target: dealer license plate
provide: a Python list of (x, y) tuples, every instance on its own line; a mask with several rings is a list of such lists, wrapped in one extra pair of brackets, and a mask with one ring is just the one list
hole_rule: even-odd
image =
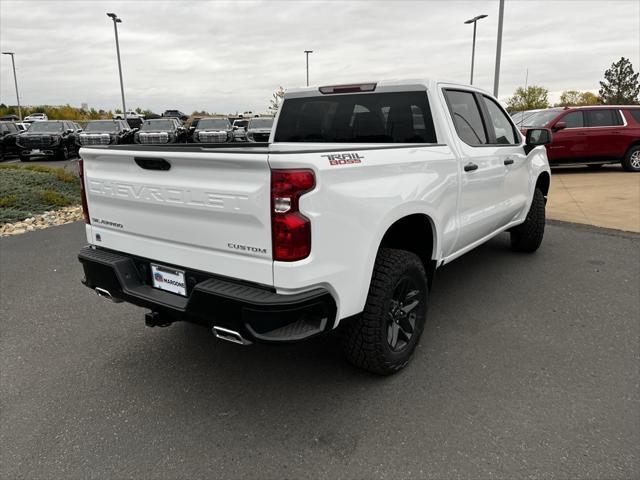
[(185, 272), (181, 270), (177, 270), (172, 268), (154, 264), (151, 264), (151, 268), (153, 287), (163, 290), (181, 295), (186, 296)]

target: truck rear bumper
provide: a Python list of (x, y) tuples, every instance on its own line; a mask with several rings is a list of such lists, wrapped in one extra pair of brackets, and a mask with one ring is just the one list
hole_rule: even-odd
[(188, 321), (204, 325), (210, 328), (216, 327), (237, 332), (246, 340), (268, 343), (281, 343), (302, 340), (322, 333), (333, 328), (336, 312), (336, 302), (328, 291), (318, 288), (298, 294), (286, 295), (278, 294), (271, 288), (227, 279), (177, 266), (172, 267), (184, 270), (188, 296), (182, 296), (152, 287), (150, 263), (155, 261), (88, 246), (81, 249), (78, 257), (84, 268), (85, 278), (82, 282), (102, 295), (117, 301), (121, 300), (152, 310), (155, 317), (161, 317), (164, 324), (176, 321)]

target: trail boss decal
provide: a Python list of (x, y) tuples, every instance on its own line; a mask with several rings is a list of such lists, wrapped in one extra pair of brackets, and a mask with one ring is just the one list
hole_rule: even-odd
[(335, 165), (358, 164), (365, 158), (358, 153), (343, 153), (341, 154), (333, 154), (321, 155), (329, 160), (330, 165), (335, 166)]

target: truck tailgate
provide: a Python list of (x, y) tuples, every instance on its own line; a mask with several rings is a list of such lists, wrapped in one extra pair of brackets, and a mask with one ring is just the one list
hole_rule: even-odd
[(133, 148), (127, 149), (81, 149), (91, 225), (86, 226), (88, 241), (94, 245), (147, 258), (169, 266), (184, 267), (273, 286), (270, 214), (270, 172), (266, 150), (256, 149), (236, 150), (232, 152), (215, 150), (186, 151), (168, 148), (162, 152)]

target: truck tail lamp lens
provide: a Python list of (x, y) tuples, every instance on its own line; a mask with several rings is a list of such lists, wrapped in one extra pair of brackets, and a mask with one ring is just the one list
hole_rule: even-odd
[(299, 212), (299, 200), (302, 195), (315, 188), (315, 177), (312, 170), (271, 170), (271, 207), (273, 259), (277, 261), (295, 261), (303, 259), (309, 256), (311, 249), (311, 227), (310, 220)]
[(90, 220), (86, 193), (84, 177), (84, 168), (83, 161), (81, 158), (78, 162), (78, 171), (80, 180), (81, 200), (83, 215), (83, 217), (85, 224), (90, 224)]

